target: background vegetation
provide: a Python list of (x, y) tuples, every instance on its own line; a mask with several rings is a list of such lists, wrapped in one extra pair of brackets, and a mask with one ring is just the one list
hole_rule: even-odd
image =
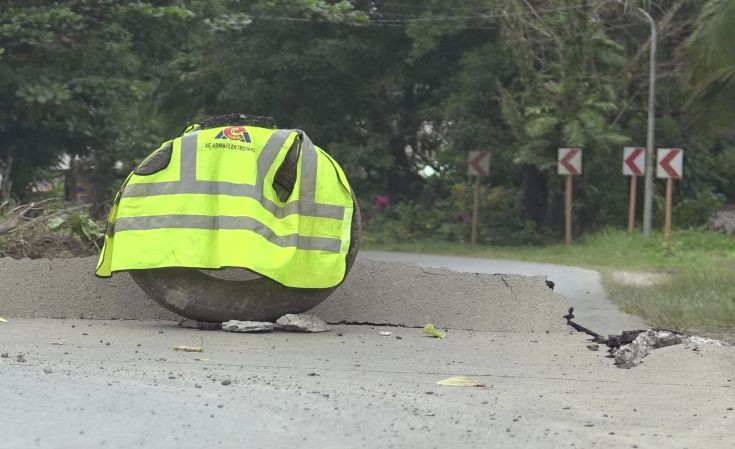
[(468, 150), (492, 150), (491, 176), (483, 180), (481, 242), (496, 244), (536, 243), (557, 240), (561, 223), (561, 181), (555, 173), (556, 148), (575, 145), (585, 149), (585, 171), (576, 186), (576, 232), (624, 225), (628, 179), (620, 175), (622, 146), (645, 144), (649, 28), (635, 8), (644, 7), (656, 18), (659, 30), (657, 145), (686, 148), (686, 178), (677, 184), (675, 224), (685, 227), (702, 225), (720, 203), (734, 198), (735, 147), (732, 130), (735, 63), (735, 45), (729, 34), (735, 22), (735, 2), (728, 0), (607, 1), (603, 0), (358, 0), (337, 2), (320, 0), (196, 0), (119, 2), (112, 0), (71, 0), (63, 2), (9, 0), (0, 8), (0, 200), (26, 201), (41, 180), (49, 180), (63, 155), (72, 156), (72, 170), (84, 170), (97, 217), (125, 174), (162, 141), (178, 134), (187, 123), (223, 113), (238, 112), (274, 116), (281, 127), (301, 127), (344, 165), (362, 203), (371, 230), (402, 239), (429, 237), (461, 242), (467, 239), (471, 181), (465, 174)]
[[(607, 291), (625, 308), (663, 327), (721, 329), (735, 326), (735, 295), (731, 283), (734, 247), (730, 236), (685, 230), (701, 228), (722, 204), (735, 201), (735, 0), (145, 0), (130, 2), (111, 0), (5, 0), (0, 9), (0, 256), (80, 255), (95, 251), (104, 227), (88, 217), (86, 209), (42, 198), (49, 196), (78, 201), (80, 188), (92, 204), (90, 215), (101, 219), (123, 177), (161, 142), (179, 134), (187, 124), (215, 115), (236, 112), (273, 116), (281, 127), (302, 128), (343, 165), (362, 204), (367, 247), (466, 254), (590, 266), (603, 271)], [(626, 218), (628, 179), (620, 175), (622, 146), (645, 146), (648, 85), (649, 27), (637, 8), (646, 9), (656, 21), (659, 37), (656, 146), (685, 148), (685, 179), (676, 182), (674, 224), (679, 227), (672, 250), (664, 250), (655, 236), (649, 240), (619, 231)], [(575, 181), (575, 230), (580, 244), (570, 248), (557, 245), (562, 224), (562, 180), (556, 174), (556, 148), (568, 146), (584, 148), (584, 174)], [(466, 175), (467, 153), (474, 150), (492, 151), (490, 176), (481, 180), (480, 248), (467, 246), (473, 180)], [(657, 286), (637, 287), (618, 282), (612, 273), (622, 270), (662, 271), (670, 274)], [(662, 191), (656, 192), (655, 219), (661, 219)]]

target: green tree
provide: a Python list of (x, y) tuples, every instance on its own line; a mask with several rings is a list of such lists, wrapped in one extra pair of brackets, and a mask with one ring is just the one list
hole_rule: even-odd
[(129, 160), (131, 148), (150, 147), (150, 122), (139, 120), (154, 81), (159, 75), (173, 45), (176, 32), (192, 15), (186, 8), (175, 6), (157, 6), (143, 2), (127, 4), (109, 0), (73, 0), (62, 3), (15, 1), (4, 2), (0, 14), (0, 115), (0, 168), (3, 177), (0, 201), (7, 199), (11, 192), (22, 196), (42, 170), (55, 166), (63, 154), (89, 157), (92, 168), (92, 195), (97, 206), (109, 198), (115, 160)]
[(684, 53), (689, 63), (689, 79), (693, 88), (691, 105), (693, 106), (695, 123), (701, 129), (716, 133), (731, 131), (735, 117), (735, 57), (735, 40), (732, 33), (735, 28), (735, 0), (705, 0), (693, 31), (684, 46)]

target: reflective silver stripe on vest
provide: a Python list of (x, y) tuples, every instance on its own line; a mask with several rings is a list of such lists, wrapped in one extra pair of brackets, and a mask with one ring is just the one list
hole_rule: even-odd
[(344, 207), (335, 205), (319, 204), (303, 200), (290, 202), (281, 207), (270, 200), (262, 196), (262, 191), (257, 190), (256, 186), (251, 185), (209, 181), (186, 181), (184, 182), (167, 182), (136, 184), (126, 186), (122, 198), (145, 197), (162, 195), (185, 194), (198, 194), (223, 195), (252, 198), (260, 202), (262, 206), (276, 217), (280, 219), (293, 214), (323, 218), (344, 219)]
[(262, 196), (264, 181), (268, 172), (272, 166), (280, 151), (291, 133), (291, 130), (276, 130), (271, 136), (266, 143), (257, 160), (257, 185)]
[(305, 133), (301, 133), (302, 139), (302, 143), (301, 150), (302, 152), (300, 190), (299, 195), (301, 199), (308, 201), (315, 201), (317, 164), (318, 158), (315, 148), (311, 140)]
[(198, 135), (199, 131), (194, 131), (181, 137), (180, 146), (180, 181), (189, 180), (196, 180), (196, 167), (197, 145)]
[(281, 247), (296, 247), (303, 250), (320, 250), (339, 254), (342, 243), (340, 239), (321, 237), (309, 237), (292, 234), (284, 236), (277, 235), (264, 224), (257, 220), (249, 217), (229, 216), (179, 215), (162, 215), (160, 216), (130, 217), (119, 218), (115, 223), (113, 232), (175, 228), (214, 230), (242, 230), (251, 231), (264, 237), (271, 243)]
[(256, 185), (196, 180), (197, 131), (183, 136), (181, 142), (181, 156), (180, 181), (145, 183), (126, 185), (121, 198), (141, 197), (178, 194), (202, 194), (235, 196), (252, 198), (260, 202), (263, 207), (279, 219), (294, 214), (324, 218), (343, 219), (345, 208), (337, 205), (317, 204), (315, 200), (317, 161), (318, 157), (313, 144), (305, 133), (298, 132), (303, 139), (301, 151), (300, 194), (299, 200), (280, 206), (263, 196), (263, 184), (266, 176), (291, 132), (287, 130), (277, 130), (271, 136), (258, 157)]

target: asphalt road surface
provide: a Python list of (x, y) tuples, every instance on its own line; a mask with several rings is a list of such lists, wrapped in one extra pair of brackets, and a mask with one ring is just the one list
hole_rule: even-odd
[(554, 290), (565, 297), (575, 310), (576, 321), (588, 328), (604, 335), (619, 333), (624, 330), (644, 329), (648, 326), (642, 319), (619, 310), (608, 298), (602, 286), (600, 273), (596, 271), (577, 267), (549, 264), (497, 259), (485, 259), (409, 253), (370, 251), (361, 251), (359, 257), (382, 261), (413, 263), (424, 267), (443, 267), (462, 272), (496, 274), (516, 274), (528, 276), (544, 276), (555, 283)]

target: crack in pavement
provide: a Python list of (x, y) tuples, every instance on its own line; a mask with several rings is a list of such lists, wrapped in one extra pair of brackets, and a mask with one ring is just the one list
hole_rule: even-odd
[(512, 293), (513, 289), (512, 286), (508, 283), (504, 275), (500, 275), (501, 279), (506, 286)]

